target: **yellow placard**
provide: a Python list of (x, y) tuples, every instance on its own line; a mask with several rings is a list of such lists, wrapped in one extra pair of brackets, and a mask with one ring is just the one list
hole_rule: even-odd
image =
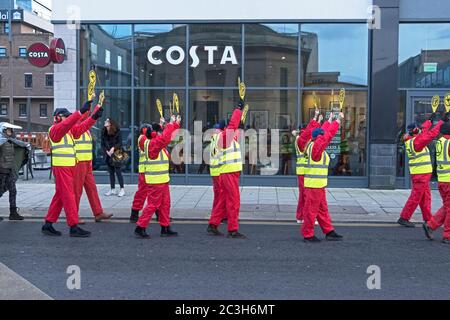
[(174, 93), (173, 97), (174, 107), (174, 111), (175, 109), (178, 115), (180, 112), (179, 99), (177, 93)]
[(437, 113), (436, 112), (440, 104), (440, 96), (437, 95), (432, 97), (431, 106), (432, 104), (432, 109), (433, 113)]
[(313, 103), (316, 110), (318, 109), (318, 105), (317, 98), (315, 91), (313, 93)]
[(244, 124), (246, 122), (246, 118), (249, 110), (249, 105), (245, 105), (245, 107), (243, 109), (241, 118), (241, 122)]
[(104, 90), (102, 90), (99, 97), (99, 102), (98, 102), (101, 107), (103, 106), (105, 99), (105, 95)]
[(246, 86), (244, 82), (241, 82), (241, 80), (239, 76), (238, 78), (238, 83), (239, 91), (239, 95), (242, 100), (245, 100), (246, 92)]
[(446, 108), (446, 112), (450, 112), (450, 93), (446, 94), (446, 95), (444, 99), (444, 103)]
[(156, 101), (156, 105), (159, 113), (160, 113), (161, 118), (163, 118), (163, 107), (161, 102), (160, 99), (157, 99)]
[(91, 70), (90, 72), (89, 70), (89, 76), (88, 95), (88, 100), (90, 101), (94, 99), (95, 93), (95, 89), (97, 78), (97, 76), (95, 70)]
[(341, 89), (339, 95), (339, 102), (341, 113), (343, 109), (344, 108), (346, 92), (345, 89)]

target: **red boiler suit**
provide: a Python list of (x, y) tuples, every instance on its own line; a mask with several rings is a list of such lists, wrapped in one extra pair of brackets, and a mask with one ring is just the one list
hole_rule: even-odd
[[(92, 161), (77, 161), (75, 169), (76, 173), (74, 177), (74, 190), (77, 207), (79, 212), (79, 206), (83, 190), (83, 186), (84, 188), (92, 211), (94, 216), (98, 216), (104, 213), (98, 193), (94, 176), (93, 171)], [(89, 129), (97, 122), (91, 117), (89, 117), (89, 111), (82, 116), (81, 122), (86, 124), (89, 128), (85, 131), (81, 132), (75, 127), (71, 132), (74, 139), (79, 139), (86, 131), (90, 135)], [(101, 106), (97, 105), (92, 114), (96, 113)]]
[[(423, 220), (428, 221), (432, 218), (431, 207), (431, 196), (430, 181), (433, 173), (427, 174), (415, 174), (411, 175), (412, 184), (412, 188), (410, 196), (405, 205), (401, 213), (401, 218), (409, 221), (413, 215), (418, 206), (420, 206), (422, 212)], [(432, 125), (431, 121), (426, 121), (422, 126), (423, 132), (415, 136), (414, 145), (415, 152), (420, 152), (432, 142), (439, 134), (443, 121), (439, 121), (437, 125), (430, 130)], [(413, 138), (414, 137), (409, 136), (405, 140), (405, 142)]]
[[(308, 125), (301, 133), (297, 140), (297, 144), (300, 151), (303, 153), (307, 145), (312, 138), (312, 131), (315, 129), (320, 127), (320, 123), (312, 119)], [(303, 214), (303, 210), (305, 202), (304, 178), (304, 175), (297, 175), (298, 179), (299, 195), (298, 200), (298, 204), (296, 214), (296, 220), (303, 220), (304, 215)]]
[[(222, 189), (220, 183), (220, 175), (212, 177), (213, 183), (213, 191), (214, 197), (211, 215), (209, 222), (210, 225), (219, 226), (223, 219), (227, 218), (225, 199), (222, 195)], [(222, 130), (216, 130), (217, 135)]]
[[(239, 182), (241, 171), (237, 172), (227, 173), (221, 173), (219, 177), (220, 191), (220, 201), (225, 202), (225, 209), (228, 216), (228, 231), (231, 232), (238, 231), (239, 227), (240, 196)], [(218, 135), (218, 145), (220, 148), (227, 149), (231, 147), (233, 140), (238, 141), (239, 135), (239, 130), (238, 130), (241, 119), (242, 111), (236, 108), (233, 112), (229, 125)]]
[[(170, 227), (170, 196), (169, 183), (164, 183), (162, 184), (147, 184), (147, 205), (137, 223), (137, 226), (143, 228), (147, 228), (156, 210), (159, 210), (159, 224), (163, 227)], [(161, 135), (151, 139), (151, 141), (148, 146), (148, 154), (150, 159), (157, 159), (161, 151), (164, 150), (169, 158), (170, 156), (165, 148), (169, 145), (174, 135), (176, 135), (176, 131), (181, 127), (176, 123), (169, 123), (166, 127)], [(146, 139), (141, 139), (139, 146), (143, 152)]]
[[(433, 217), (428, 221), (428, 225), (430, 226), (433, 231), (444, 225), (444, 229), (443, 238), (450, 239), (450, 183), (443, 182), (439, 182), (438, 186), (439, 190), (441, 196), (443, 201), (443, 205)], [(450, 139), (450, 135), (444, 135), (445, 139)], [(450, 155), (450, 149), (449, 151), (449, 157)]]
[[(75, 166), (69, 167), (54, 166), (52, 169), (53, 174), (55, 178), (55, 194), (53, 197), (45, 220), (52, 223), (56, 223), (57, 222), (63, 208), (66, 215), (67, 224), (71, 227), (78, 225), (78, 212), (74, 192), (74, 184)], [(71, 132), (71, 129), (79, 130), (80, 125), (76, 125), (82, 116), (80, 112), (77, 111), (63, 121), (55, 124), (51, 127), (49, 134), (51, 140), (58, 143), (67, 134)]]
[[(316, 218), (324, 234), (327, 234), (334, 230), (329, 213), (326, 195), (326, 188), (305, 188), (305, 193), (306, 197), (304, 211), (304, 222), (301, 228), (301, 232), (304, 238), (310, 238), (314, 236), (314, 226)], [(312, 149), (312, 159), (315, 161), (320, 161), (325, 150), (339, 129), (339, 123), (335, 121), (330, 125), (326, 126), (327, 130), (324, 135), (320, 135), (315, 139), (313, 148)]]
[[(138, 176), (138, 187), (136, 192), (134, 198), (132, 206), (132, 210), (139, 211), (141, 211), (144, 207), (145, 202), (147, 198), (147, 186), (145, 178), (145, 173), (140, 172)], [(147, 139), (145, 135), (140, 135), (138, 139), (138, 146), (140, 147), (142, 139), (145, 142)]]

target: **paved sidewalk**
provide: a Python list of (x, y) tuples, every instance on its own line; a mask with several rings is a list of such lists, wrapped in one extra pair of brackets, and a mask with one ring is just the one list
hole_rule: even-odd
[[(338, 222), (396, 222), (411, 190), (379, 190), (340, 188), (328, 190), (327, 196), (333, 221)], [(298, 189), (282, 187), (241, 187), (241, 220), (281, 221), (294, 221), (298, 197)], [(176, 219), (208, 219), (211, 210), (213, 199), (212, 187), (204, 186), (171, 186), (172, 217)], [(47, 210), (54, 192), (54, 183), (42, 183), (36, 184), (18, 182), (18, 197), (17, 201), (22, 213), (27, 217), (40, 218), (45, 216)], [(105, 211), (114, 214), (115, 218), (124, 219), (129, 218), (131, 205), (137, 185), (126, 185), (126, 196), (122, 198), (115, 196), (107, 197), (103, 194), (109, 189), (109, 185), (98, 185), (99, 192)], [(91, 218), (92, 214), (86, 198), (84, 194), (80, 206), (80, 217)], [(6, 217), (9, 213), (8, 206), (8, 193), (0, 199), (0, 216)], [(432, 205), (433, 213), (443, 205), (438, 191), (432, 191), (433, 201)], [(413, 218), (417, 221), (422, 221), (420, 213), (418, 210)]]

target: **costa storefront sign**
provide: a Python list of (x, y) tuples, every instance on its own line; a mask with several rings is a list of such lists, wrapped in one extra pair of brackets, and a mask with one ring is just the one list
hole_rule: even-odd
[(31, 45), (28, 49), (28, 61), (34, 66), (42, 68), (47, 66), (51, 62), (56, 64), (60, 64), (64, 62), (66, 55), (66, 50), (64, 41), (58, 38), (51, 41), (50, 47), (42, 43), (36, 43)]
[(42, 43), (36, 43), (31, 45), (28, 49), (28, 61), (34, 66), (42, 68), (47, 66), (51, 61), (50, 54), (50, 50), (48, 46)]
[(64, 62), (66, 55), (66, 49), (64, 41), (60, 38), (56, 38), (51, 41), (50, 46), (50, 57), (53, 62), (57, 64), (60, 64)]
[[(178, 46), (172, 46), (167, 49), (165, 56), (167, 62), (173, 65), (177, 65), (181, 64), (184, 60), (186, 56), (184, 49)], [(232, 46), (225, 46), (221, 56), (220, 64), (223, 65), (229, 63), (236, 65), (238, 64), (234, 49)], [(164, 48), (160, 46), (154, 46), (149, 49), (147, 56), (151, 64), (155, 65), (159, 65), (163, 64), (163, 60), (161, 60), (160, 54)], [(200, 64), (200, 60), (198, 54), (199, 46), (192, 46), (189, 51), (189, 54), (192, 60), (191, 67), (196, 68)], [(208, 57), (208, 64), (213, 66), (216, 52), (219, 50), (217, 46), (204, 46), (203, 49), (207, 53)]]

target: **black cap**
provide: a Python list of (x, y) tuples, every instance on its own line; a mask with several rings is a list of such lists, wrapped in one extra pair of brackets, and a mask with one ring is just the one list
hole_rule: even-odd
[(154, 131), (158, 132), (156, 133), (161, 133), (163, 130), (160, 124), (158, 123), (152, 123), (152, 125), (151, 125)]
[(58, 115), (67, 117), (71, 115), (72, 113), (66, 108), (58, 108), (56, 109), (55, 110), (53, 116), (58, 116)]
[(222, 119), (222, 120), (219, 121), (219, 129), (223, 130), (226, 126), (226, 121)]

